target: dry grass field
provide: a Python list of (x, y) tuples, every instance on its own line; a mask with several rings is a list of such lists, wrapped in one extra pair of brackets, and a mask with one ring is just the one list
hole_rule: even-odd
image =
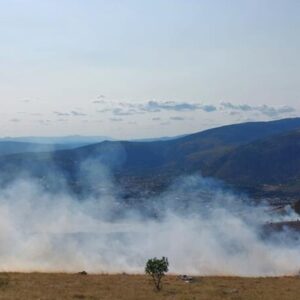
[(11, 299), (24, 299), (28, 300), (43, 299), (89, 299), (118, 300), (149, 299), (153, 300), (157, 299), (196, 300), (200, 299), (207, 300), (229, 299), (236, 300), (240, 299), (247, 300), (296, 300), (300, 299), (300, 278), (294, 277), (266, 278), (247, 278), (225, 277), (196, 277), (193, 283), (186, 283), (182, 281), (175, 276), (168, 276), (164, 278), (164, 286), (162, 291), (158, 292), (155, 291), (149, 278), (142, 275), (83, 275), (75, 274), (13, 273), (0, 273), (0, 299), (10, 300)]

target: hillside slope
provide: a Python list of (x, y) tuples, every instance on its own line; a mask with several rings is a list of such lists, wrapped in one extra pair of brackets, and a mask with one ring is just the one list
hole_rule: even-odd
[(300, 130), (295, 130), (290, 132), (263, 139), (244, 145), (240, 146), (223, 156), (218, 160), (213, 163), (214, 165), (211, 169), (210, 175), (224, 180), (237, 186), (252, 187), (259, 187), (263, 190), (271, 192), (282, 191), (292, 193), (296, 193), (300, 192)]
[[(14, 154), (0, 158), (0, 171), (2, 182), (7, 182), (21, 174), (26, 174), (44, 180), (48, 185), (56, 187), (56, 178), (65, 178), (71, 189), (77, 193), (86, 189), (87, 180), (85, 180), (87, 168), (94, 173), (94, 182), (100, 182), (101, 177), (100, 171), (103, 165), (110, 169), (114, 178), (118, 181), (128, 190), (148, 189), (153, 190), (161, 189), (175, 177), (179, 175), (201, 172), (205, 176), (209, 176), (219, 178), (235, 186), (252, 190), (259, 189), (265, 185), (275, 185), (275, 191), (282, 184), (289, 192), (298, 190), (298, 179), (300, 183), (300, 147), (299, 142), (300, 118), (267, 122), (255, 122), (225, 126), (185, 136), (174, 140), (147, 142), (129, 142), (125, 141), (115, 142), (107, 141), (74, 149), (50, 152)], [(100, 176), (98, 181), (96, 176)]]

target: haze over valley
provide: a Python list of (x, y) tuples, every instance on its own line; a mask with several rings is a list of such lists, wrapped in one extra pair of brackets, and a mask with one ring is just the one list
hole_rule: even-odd
[[(252, 276), (293, 274), (298, 271), (299, 224), (298, 223), (299, 202), (297, 184), (300, 178), (297, 156), (299, 149), (300, 118), (266, 122), (254, 122), (221, 127), (172, 139), (140, 142), (130, 141), (104, 141), (99, 143), (70, 148), (62, 142), (59, 150), (53, 143), (54, 151), (48, 151), (49, 144), (39, 144), (33, 153), (20, 142), (1, 142), (2, 152), (0, 157), (1, 171), (1, 182), (0, 209), (3, 215), (1, 240), (2, 246), (1, 263), (5, 271), (74, 271), (85, 268), (91, 272), (142, 272), (146, 257), (166, 254), (172, 262), (171, 272), (201, 275), (216, 275), (220, 274)], [(14, 243), (14, 252), (9, 250)], [(181, 244), (174, 247), (179, 239)]]

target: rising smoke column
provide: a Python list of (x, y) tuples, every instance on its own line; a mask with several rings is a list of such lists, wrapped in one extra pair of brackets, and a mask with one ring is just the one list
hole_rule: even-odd
[[(124, 201), (119, 195), (120, 188), (116, 186), (107, 168), (87, 161), (82, 168), (84, 179), (97, 191), (83, 199), (74, 198), (67, 188), (63, 189), (64, 183), (60, 183), (59, 192), (52, 193), (42, 188), (38, 181), (25, 177), (9, 184), (0, 191), (0, 265), (2, 271), (55, 271), (76, 272), (84, 269), (90, 272), (100, 272), (113, 273), (118, 272), (143, 273), (145, 263), (148, 258), (156, 256), (168, 256), (170, 263), (170, 271), (174, 273), (186, 273), (198, 275), (225, 275), (260, 276), (294, 274), (298, 271), (300, 265), (299, 246), (299, 239), (292, 238), (290, 233), (281, 234), (275, 239), (262, 239), (259, 226), (272, 218), (263, 206), (255, 206), (246, 196), (236, 195), (221, 184), (211, 179), (205, 179), (200, 176), (191, 176), (179, 178), (165, 192), (148, 199), (135, 199), (136, 203), (144, 203), (138, 209), (123, 205)], [(147, 205), (147, 210), (155, 211), (156, 218), (151, 218), (143, 213), (143, 205)]]

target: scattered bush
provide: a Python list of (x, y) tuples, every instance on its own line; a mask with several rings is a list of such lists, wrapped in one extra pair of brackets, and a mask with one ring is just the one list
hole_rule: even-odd
[(0, 273), (0, 289), (6, 288), (8, 286), (9, 282), (9, 275), (6, 273)]
[(165, 257), (161, 257), (163, 258), (159, 259), (155, 257), (156, 258), (149, 259), (146, 264), (145, 270), (146, 274), (150, 275), (152, 277), (154, 285), (158, 292), (160, 289), (161, 291), (162, 285), (161, 281), (166, 272), (168, 272), (168, 268), (169, 264), (168, 259)]

